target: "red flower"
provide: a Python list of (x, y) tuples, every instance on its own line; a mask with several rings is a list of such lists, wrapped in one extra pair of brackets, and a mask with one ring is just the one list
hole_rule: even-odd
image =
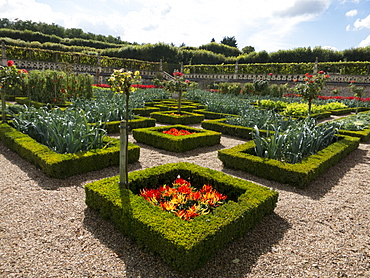
[(7, 65), (9, 67), (13, 66), (14, 64), (15, 63), (11, 60), (8, 60)]
[(182, 77), (183, 75), (184, 74), (178, 71), (176, 72), (175, 73), (174, 71), (173, 76), (177, 77), (175, 76)]
[(186, 135), (194, 134), (196, 132), (190, 132), (186, 130), (179, 130), (175, 128), (172, 128), (169, 130), (162, 131), (162, 133), (171, 135), (175, 136), (179, 136)]
[(272, 74), (274, 73), (269, 73), (270, 76), (274, 75)]
[(322, 70), (317, 73), (321, 74), (324, 74), (325, 72)]
[(181, 178), (177, 178), (172, 185), (172, 187), (165, 185), (159, 187), (159, 189), (146, 189), (140, 190), (140, 195), (153, 205), (161, 207), (165, 211), (171, 212), (181, 219), (188, 221), (197, 216), (209, 213), (213, 209), (225, 203), (227, 196), (220, 193), (216, 190), (211, 187), (213, 186), (206, 184), (201, 190), (191, 187), (191, 183)]

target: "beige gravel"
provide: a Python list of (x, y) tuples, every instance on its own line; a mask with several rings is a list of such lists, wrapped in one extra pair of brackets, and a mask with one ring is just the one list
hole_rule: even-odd
[[(176, 154), (139, 144), (141, 148), (140, 161), (129, 166), (131, 171), (171, 162), (187, 161), (217, 170), (273, 188), (279, 192), (279, 200), (275, 213), (267, 217), (244, 237), (233, 242), (211, 259), (205, 266), (187, 276), (192, 277), (370, 277), (370, 234), (369, 225), (370, 191), (370, 142), (363, 144), (340, 163), (330, 169), (304, 191), (270, 181), (264, 180), (242, 172), (225, 169), (217, 158), (217, 151), (223, 148), (229, 148), (245, 141), (228, 136), (223, 136), (220, 145), (190, 151), (183, 154)], [(118, 166), (62, 180), (48, 178), (34, 166), (22, 159), (0, 143), (0, 277), (182, 277), (162, 262), (160, 258), (139, 247), (131, 240), (123, 236), (107, 221), (101, 219), (95, 212), (88, 209), (84, 202), (84, 184), (101, 178), (118, 174)]]

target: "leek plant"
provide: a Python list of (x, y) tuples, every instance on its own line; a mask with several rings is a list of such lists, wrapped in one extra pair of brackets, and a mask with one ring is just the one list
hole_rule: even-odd
[(43, 108), (38, 109), (31, 107), (16, 115), (14, 113), (12, 124), (18, 130), (28, 135), (40, 143), (47, 146), (52, 150), (58, 153), (76, 153), (80, 151), (86, 151), (104, 147), (103, 138), (106, 134), (105, 130), (100, 127), (100, 123), (94, 124), (89, 124), (83, 110), (79, 109), (73, 109), (69, 108), (63, 111), (59, 108), (50, 110)]
[(337, 129), (332, 125), (325, 124), (317, 126), (315, 119), (307, 118), (302, 121), (298, 121), (291, 125), (284, 131), (277, 125), (273, 128), (274, 133), (268, 132), (266, 137), (261, 136), (257, 126), (254, 127), (255, 154), (260, 157), (264, 158), (273, 159), (289, 163), (297, 163), (306, 157), (315, 154), (329, 145), (336, 139)]
[(281, 130), (285, 130), (293, 123), (293, 119), (284, 116), (276, 113), (272, 111), (264, 110), (260, 110), (254, 108), (248, 109), (241, 112), (239, 117), (227, 117), (225, 122), (228, 124), (241, 126), (246, 127), (252, 127), (257, 126), (261, 129), (270, 129), (275, 126), (279, 126)]

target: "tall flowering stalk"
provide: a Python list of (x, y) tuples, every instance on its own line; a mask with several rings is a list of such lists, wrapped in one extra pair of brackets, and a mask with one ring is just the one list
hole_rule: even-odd
[(120, 69), (113, 72), (108, 80), (112, 91), (119, 94), (123, 94), (126, 96), (125, 111), (125, 119), (121, 121), (120, 128), (121, 132), (120, 133), (120, 184), (126, 187), (128, 186), (128, 135), (129, 103), (129, 98), (130, 94), (136, 90), (132, 85), (136, 84), (141, 78), (139, 70), (134, 72), (128, 71), (123, 70), (125, 69)]
[(12, 87), (22, 83), (22, 78), (23, 80), (24, 75), (28, 73), (27, 71), (23, 69), (21, 70), (17, 69), (17, 68), (13, 61), (10, 60), (7, 62), (7, 66), (0, 66), (0, 88), (2, 92), (2, 121), (6, 123), (6, 115), (5, 111), (6, 107), (5, 100), (5, 96), (6, 90), (11, 88)]
[(364, 87), (358, 86), (356, 85), (354, 80), (351, 80), (350, 83), (350, 90), (353, 94), (354, 92), (354, 96), (356, 99), (356, 114), (358, 114), (358, 110), (360, 99), (362, 98), (364, 91)]
[(174, 92), (178, 93), (178, 105), (177, 112), (180, 113), (181, 113), (181, 105), (182, 93), (188, 89), (190, 84), (190, 81), (185, 79), (182, 72), (177, 71), (173, 73), (174, 79), (166, 82), (164, 84), (165, 89), (170, 92)]
[(323, 72), (325, 71), (320, 71), (315, 75), (314, 75), (307, 73), (305, 74), (304, 83), (302, 84), (298, 84), (295, 89), (302, 97), (304, 99), (308, 101), (308, 114), (309, 116), (311, 112), (312, 100), (316, 99), (319, 95), (323, 88), (325, 84), (325, 81), (331, 77)]

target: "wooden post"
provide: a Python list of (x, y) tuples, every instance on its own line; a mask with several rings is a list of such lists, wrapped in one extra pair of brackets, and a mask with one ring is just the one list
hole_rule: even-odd
[(120, 124), (120, 162), (119, 160), (120, 168), (119, 172), (120, 174), (120, 184), (123, 188), (127, 188), (128, 183), (127, 162), (128, 152), (127, 154), (128, 148), (128, 129), (126, 120), (122, 120)]
[(5, 66), (7, 65), (7, 63), (6, 50), (4, 41), (3, 39), (1, 44), (2, 48), (2, 56), (1, 63), (0, 65)]
[(2, 109), (2, 122), (5, 123), (6, 121), (6, 111), (5, 113), (6, 107), (5, 92), (1, 87), (1, 84), (0, 86), (1, 93)]
[(125, 93), (126, 97), (126, 113), (125, 119), (121, 121), (120, 126), (120, 184), (122, 188), (124, 188), (129, 189), (128, 182), (128, 131), (129, 127), (128, 124), (129, 110), (128, 112), (129, 104), (128, 106), (129, 98), (129, 87), (128, 89)]

